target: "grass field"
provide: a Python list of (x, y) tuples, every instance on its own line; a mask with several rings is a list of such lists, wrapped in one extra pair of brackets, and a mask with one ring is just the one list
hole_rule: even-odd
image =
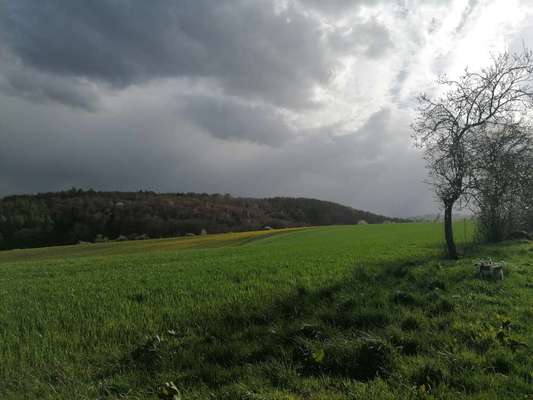
[[(533, 399), (533, 244), (517, 242), (471, 250), (468, 257), (456, 262), (442, 260), (441, 225), (432, 224), (399, 224), (312, 228), (292, 231), (251, 233), (0, 252), (0, 399), (172, 399), (172, 389), (161, 387), (171, 380), (180, 392), (174, 399), (462, 399)], [(482, 255), (509, 262), (506, 279), (499, 283), (480, 280), (474, 276), (473, 261)], [(461, 242), (463, 226), (457, 228)]]
[(179, 250), (198, 248), (202, 249), (209, 248), (226, 247), (234, 245), (240, 245), (258, 239), (300, 230), (306, 228), (291, 228), (289, 229), (268, 230), (199, 236), (193, 236), (137, 241), (114, 241), (99, 243), (88, 243), (77, 245), (36, 248), (32, 249), (21, 249), (6, 251), (0, 251), (0, 263), (8, 262), (51, 259), (71, 257), (99, 256), (120, 255), (158, 251)]

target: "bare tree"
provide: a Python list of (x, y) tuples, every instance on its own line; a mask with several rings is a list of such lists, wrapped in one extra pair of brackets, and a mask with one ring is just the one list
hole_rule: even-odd
[(453, 259), (458, 257), (453, 235), (452, 220), (453, 207), (459, 200), (468, 198), (474, 171), (473, 152), (472, 147), (479, 133), (489, 126), (512, 125), (526, 116), (528, 110), (533, 103), (533, 55), (528, 49), (519, 54), (504, 53), (493, 58), (490, 65), (478, 72), (470, 72), (467, 68), (458, 80), (440, 79), (438, 88), (443, 94), (439, 96), (419, 95), (418, 100), (417, 117), (412, 125), (415, 143), (424, 150), (426, 163), (434, 190), (444, 209), (444, 225), (448, 256)]

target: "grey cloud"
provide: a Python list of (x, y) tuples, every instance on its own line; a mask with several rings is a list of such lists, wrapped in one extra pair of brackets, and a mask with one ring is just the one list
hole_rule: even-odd
[(270, 106), (245, 104), (225, 98), (218, 98), (202, 96), (185, 97), (184, 115), (206, 131), (214, 137), (227, 140), (247, 141), (274, 146), (279, 146), (292, 137), (296, 133), (285, 123), (283, 118), (276, 109)]
[(364, 154), (366, 158), (371, 159), (378, 157), (385, 152), (384, 149), (392, 140), (389, 125), (391, 118), (391, 111), (387, 108), (383, 108), (369, 117), (365, 124), (354, 135), (356, 138), (356, 143), (362, 148), (364, 148)]
[[(400, 14), (408, 13), (410, 9), (418, 6), (418, 2), (410, 0), (295, 0), (304, 7), (309, 7), (330, 16), (335, 17), (357, 9), (363, 6), (370, 7), (385, 4), (397, 8)], [(449, 4), (451, 0), (421, 0), (425, 3), (440, 4)]]
[[(93, 113), (73, 113), (59, 106), (51, 105), (38, 105), (0, 96), (0, 107), (2, 114), (0, 125), (0, 179), (7, 187), (4, 193), (29, 192), (64, 189), (74, 186), (81, 186), (108, 189), (131, 189), (161, 187), (164, 179), (169, 179), (189, 158), (194, 157), (187, 147), (196, 143), (194, 137), (179, 144), (175, 143), (176, 137), (175, 119), (171, 107), (144, 107), (140, 109), (130, 106), (127, 112), (116, 112), (107, 114)], [(202, 145), (196, 145), (194, 150), (198, 152)]]
[[(391, 111), (386, 109), (377, 112), (357, 131), (344, 136), (314, 135), (306, 137), (299, 143), (284, 148), (268, 157), (258, 159), (255, 165), (247, 168), (246, 179), (246, 187), (254, 187), (254, 182), (261, 182), (253, 194), (300, 195), (323, 198), (391, 215), (413, 215), (423, 210), (433, 210), (433, 200), (423, 182), (425, 175), (422, 161), (409, 147), (407, 140), (409, 136), (409, 128), (399, 129), (394, 126)], [(327, 134), (340, 131), (338, 126), (324, 128)]]
[(37, 102), (41, 102), (53, 101), (65, 104), (75, 108), (79, 108), (88, 111), (96, 111), (99, 107), (99, 96), (96, 89), (88, 83), (75, 78), (71, 78), (65, 79), (54, 75), (23, 67), (24, 66), (7, 64), (2, 64), (3, 74), (0, 78), (0, 90), (9, 95), (17, 96), (21, 96), (31, 101)]
[(367, 22), (353, 24), (347, 32), (343, 31), (338, 31), (331, 35), (330, 40), (332, 47), (343, 53), (349, 53), (354, 51), (354, 50), (371, 58), (378, 58), (387, 53), (390, 49), (395, 46), (390, 36), (389, 30), (383, 25), (373, 19)]
[(409, 63), (407, 63), (400, 68), (395, 80), (390, 89), (390, 92), (393, 98), (398, 104), (401, 107), (407, 106), (405, 105), (401, 98), (401, 93), (404, 87), (404, 84), (409, 77), (410, 74)]
[(261, 98), (284, 106), (299, 107), (310, 105), (310, 91), (314, 84), (327, 81), (332, 62), (317, 24), (310, 18), (290, 7), (278, 13), (270, 2), (187, 0), (174, 1), (164, 0), (155, 2), (126, 0), (79, 2), (52, 0), (35, 2), (30, 0), (0, 0), (5, 11), (0, 19), (4, 39), (9, 50), (27, 66), (60, 76), (90, 79), (119, 88), (157, 78), (179, 77), (214, 78), (230, 93), (253, 98)]
[[(422, 26), (400, 26), (405, 47), (390, 35), (398, 26), (385, 26), (378, 19), (361, 22), (352, 10), (378, 3), (370, 0), (293, 0), (286, 9), (274, 10), (273, 1), (231, 0), (162, 0), (156, 1), (98, 0), (79, 2), (52, 0), (0, 0), (0, 194), (64, 189), (74, 185), (104, 190), (136, 190), (224, 192), (250, 196), (307, 196), (336, 201), (364, 209), (397, 216), (432, 212), (432, 196), (422, 181), (426, 175), (420, 155), (410, 148), (407, 111), (398, 109), (399, 95), (409, 89), (418, 51), (425, 45)], [(353, 56), (355, 66), (368, 64), (355, 80), (346, 75), (346, 85), (378, 81), (370, 67), (377, 64), (390, 67), (397, 78), (392, 82), (379, 82), (380, 89), (390, 91), (382, 98), (370, 89), (363, 99), (343, 94), (349, 91), (341, 79), (330, 82), (330, 71), (345, 71), (335, 63), (347, 55)], [(323, 29), (322, 23), (350, 14), (354, 20), (348, 35)], [(386, 104), (359, 129), (351, 132), (343, 122)], [(380, 1), (381, 5), (394, 4), (386, 16), (399, 19), (398, 6), (415, 7), (420, 1)], [(332, 124), (300, 132), (285, 120), (286, 115), (305, 126)], [(325, 103), (338, 93), (341, 97), (338, 110)], [(321, 103), (313, 103), (312, 96), (317, 85), (326, 90), (316, 92)], [(446, 0), (433, 0), (434, 4), (446, 4)], [(344, 100), (351, 101), (346, 112)]]
[[(222, 141), (209, 135), (201, 135), (196, 127), (175, 113), (175, 107), (162, 101), (147, 107), (148, 100), (111, 114), (73, 114), (58, 106), (38, 106), (19, 100), (0, 98), (0, 108), (3, 114), (0, 124), (0, 176), (2, 194), (64, 189), (73, 186), (106, 190), (131, 190), (148, 189), (172, 192), (180, 191), (225, 192), (250, 196), (305, 196), (322, 198), (386, 214), (405, 215), (431, 210), (431, 197), (421, 182), (425, 173), (422, 167), (416, 164), (417, 157), (406, 150), (406, 132), (391, 134), (392, 116), (389, 110), (378, 111), (360, 130), (344, 136), (334, 136), (342, 128), (337, 126), (325, 127), (322, 134), (302, 134), (282, 146), (274, 148), (241, 141)], [(29, 116), (20, 121), (21, 109)]]
[(380, 3), (385, 0), (318, 0), (299, 0), (300, 4), (307, 7), (311, 7), (322, 12), (330, 14), (335, 14), (344, 13), (350, 10), (352, 10), (363, 5), (375, 5)]

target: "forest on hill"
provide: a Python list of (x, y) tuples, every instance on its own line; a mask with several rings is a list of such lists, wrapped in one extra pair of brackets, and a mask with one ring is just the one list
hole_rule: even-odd
[(67, 191), (29, 195), (8, 196), (0, 200), (0, 249), (7, 249), (70, 244), (107, 240), (126, 239), (156, 238), (190, 234), (217, 233), (274, 228), (347, 224), (356, 224), (363, 221), (370, 224), (389, 222), (405, 222), (400, 219), (390, 218), (330, 202), (312, 199), (279, 197), (262, 199), (233, 197), (228, 194), (208, 194), (186, 193), (162, 194), (147, 191), (131, 192), (99, 192), (91, 190), (72, 189)]

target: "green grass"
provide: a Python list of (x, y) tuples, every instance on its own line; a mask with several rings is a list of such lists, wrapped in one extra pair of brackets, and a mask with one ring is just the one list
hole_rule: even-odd
[[(189, 248), (179, 240), (114, 243), (85, 252), (82, 246), (0, 253), (0, 399), (157, 399), (164, 382), (172, 381), (185, 399), (461, 399), (533, 398), (533, 310), (533, 246), (528, 242), (481, 248), (459, 262), (442, 261), (441, 225), (429, 224), (404, 224), (314, 228), (263, 236), (211, 236), (191, 239), (204, 241)], [(481, 254), (509, 261), (508, 273), (503, 283), (481, 281), (474, 276), (474, 259)]]
[(96, 243), (87, 243), (76, 245), (48, 247), (29, 249), (20, 249), (5, 251), (0, 251), (0, 263), (9, 262), (50, 259), (95, 256), (120, 255), (158, 251), (167, 251), (200, 248), (208, 248), (225, 247), (247, 243), (254, 240), (300, 230), (306, 228), (289, 228), (287, 229), (269, 230), (242, 232), (201, 236), (187, 236), (171, 238), (136, 241), (115, 241)]

